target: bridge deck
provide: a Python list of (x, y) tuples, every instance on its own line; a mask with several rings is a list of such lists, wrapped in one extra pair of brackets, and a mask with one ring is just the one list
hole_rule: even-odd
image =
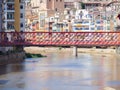
[(22, 45), (23, 46), (120, 46), (120, 32), (0, 32), (0, 46), (18, 46)]

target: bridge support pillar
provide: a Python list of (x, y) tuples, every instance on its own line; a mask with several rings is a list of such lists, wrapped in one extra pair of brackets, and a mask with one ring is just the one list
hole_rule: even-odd
[(77, 46), (73, 46), (73, 54), (76, 58), (78, 55)]
[(120, 47), (119, 45), (116, 49), (116, 53), (120, 55)]
[(24, 50), (23, 46), (17, 46), (14, 48), (18, 51), (24, 51)]

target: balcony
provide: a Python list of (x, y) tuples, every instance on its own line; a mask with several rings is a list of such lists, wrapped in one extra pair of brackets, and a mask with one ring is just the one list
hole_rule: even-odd
[(15, 10), (14, 4), (10, 3), (5, 3), (7, 4), (3, 4), (2, 7), (5, 12), (9, 10), (9, 11), (13, 10), (11, 11)]
[(3, 21), (7, 22), (14, 22), (16, 20), (12, 19), (7, 19)]
[(14, 28), (14, 22), (11, 22), (7, 23), (7, 30), (13, 30)]
[(6, 0), (7, 3), (14, 3), (14, 0)]
[(14, 9), (14, 4), (7, 4), (7, 10), (14, 10), (15, 8)]
[(20, 3), (24, 3), (26, 1), (24, 0), (20, 0)]
[(7, 17), (5, 21), (15, 21), (14, 18), (14, 13), (10, 12), (11, 13), (7, 13)]

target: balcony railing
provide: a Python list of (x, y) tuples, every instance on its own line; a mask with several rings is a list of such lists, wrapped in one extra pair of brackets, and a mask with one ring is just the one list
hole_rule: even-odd
[(14, 0), (7, 0), (7, 2), (14, 2)]

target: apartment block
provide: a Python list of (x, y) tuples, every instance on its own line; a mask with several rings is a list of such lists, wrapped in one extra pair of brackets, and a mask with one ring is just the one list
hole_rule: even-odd
[(25, 29), (25, 5), (24, 0), (3, 0), (3, 4), (2, 2), (3, 7), (2, 7), (4, 14), (3, 12), (3, 16), (2, 19), (3, 17), (3, 22), (2, 29), (5, 31), (9, 31), (9, 32), (13, 31), (17, 31), (17, 32), (26, 30)]
[[(0, 33), (2, 30), (2, 0), (0, 0)], [(2, 47), (0, 47), (0, 51), (2, 51)], [(0, 38), (1, 40), (1, 35)]]
[(2, 31), (2, 0), (0, 0), (0, 31)]
[[(0, 0), (0, 33), (1, 31), (4, 32), (15, 32), (13, 31), (17, 32), (24, 31), (25, 29), (25, 1), (23, 0)], [(0, 47), (0, 51), (5, 52), (9, 50), (13, 50), (13, 48), (11, 47)]]
[(20, 2), (20, 24), (17, 25), (20, 25), (20, 31), (24, 31), (25, 29), (25, 4), (24, 0)]

